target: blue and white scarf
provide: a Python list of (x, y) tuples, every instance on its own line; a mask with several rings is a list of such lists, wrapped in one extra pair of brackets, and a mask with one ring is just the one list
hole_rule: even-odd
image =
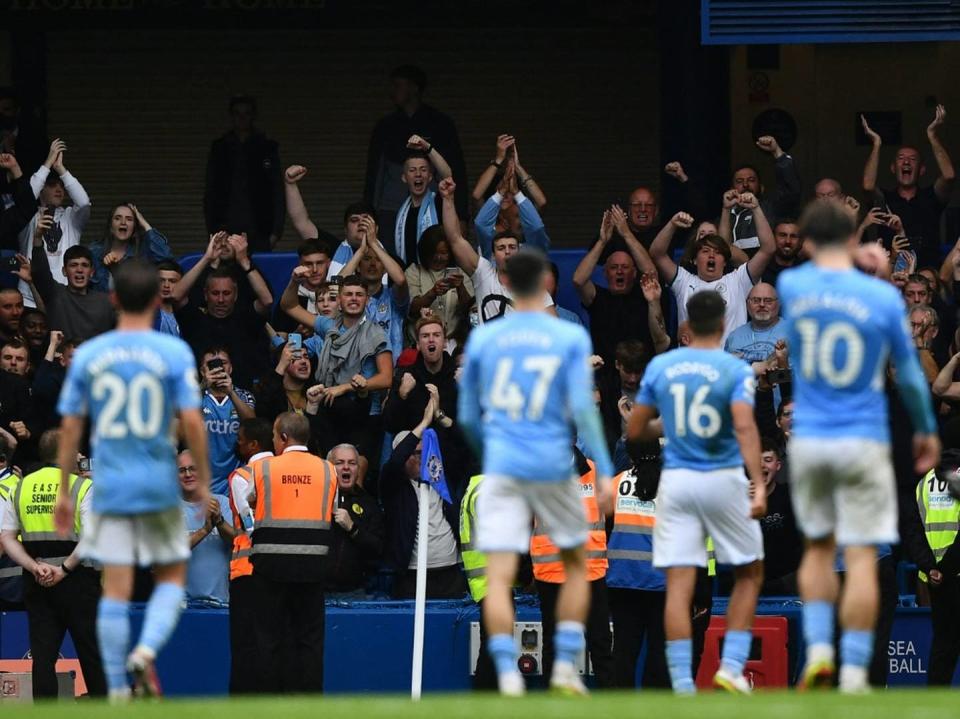
[[(397, 257), (401, 259), (404, 265), (418, 261), (418, 257), (406, 258), (405, 234), (406, 220), (412, 204), (412, 196), (408, 196), (398, 211), (395, 227), (395, 252)], [(439, 219), (436, 212), (435, 191), (428, 189), (418, 209), (417, 238), (418, 243), (424, 231), (431, 226), (439, 224)]]

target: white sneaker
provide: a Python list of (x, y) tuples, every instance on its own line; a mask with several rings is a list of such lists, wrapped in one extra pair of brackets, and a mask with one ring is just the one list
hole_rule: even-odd
[(841, 667), (839, 675), (839, 692), (846, 694), (866, 694), (870, 692), (867, 669), (864, 667), (843, 664)]
[(747, 678), (742, 674), (737, 675), (721, 667), (713, 677), (713, 687), (730, 693), (747, 695), (752, 694), (752, 688)]
[(589, 692), (577, 672), (573, 664), (569, 662), (555, 662), (553, 668), (550, 684), (550, 690), (555, 693), (571, 696), (585, 697), (589, 696)]
[(502, 696), (509, 697), (521, 697), (525, 695), (526, 688), (523, 676), (519, 671), (512, 671), (498, 675), (498, 684), (499, 692)]

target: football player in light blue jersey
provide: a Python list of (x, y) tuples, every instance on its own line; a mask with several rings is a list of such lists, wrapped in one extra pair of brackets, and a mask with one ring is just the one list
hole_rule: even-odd
[(654, 535), (654, 566), (667, 569), (667, 594), (664, 616), (667, 662), (674, 691), (680, 695), (696, 692), (692, 672), (692, 629), (690, 612), (698, 568), (707, 565), (706, 538), (712, 537), (718, 562), (734, 566), (735, 584), (731, 595), (721, 665), (713, 679), (714, 686), (731, 692), (750, 693), (750, 684), (743, 673), (752, 642), (751, 626), (763, 575), (763, 539), (758, 519), (766, 512), (766, 497), (762, 482), (760, 441), (753, 410), (755, 383), (753, 369), (743, 361), (723, 351), (725, 301), (717, 291), (705, 290), (693, 294), (686, 304), (691, 344), (653, 359), (646, 368), (628, 426), (630, 440), (651, 441), (662, 434), (665, 438), (663, 469), (659, 486)]
[(513, 634), (514, 614), (511, 593), (520, 554), (528, 552), (533, 514), (559, 549), (567, 575), (557, 601), (556, 658), (550, 683), (554, 690), (570, 694), (587, 693), (573, 663), (584, 647), (584, 627), (589, 601), (584, 549), (588, 528), (570, 451), (578, 434), (596, 465), (598, 505), (608, 513), (612, 504), (612, 466), (592, 391), (591, 344), (585, 329), (543, 313), (547, 264), (537, 250), (521, 250), (506, 262), (506, 275), (514, 300), (514, 312), (478, 328), (468, 340), (459, 397), (458, 420), (483, 461), (484, 483), (478, 497), (477, 548), (487, 553), (488, 592), (484, 602), (484, 619), (489, 635), (488, 648), (496, 664), (500, 693), (513, 696), (524, 694), (524, 681), (517, 667), (518, 651)]
[(876, 248), (857, 248), (854, 218), (837, 203), (816, 203), (807, 209), (801, 221), (802, 237), (813, 249), (813, 262), (782, 273), (777, 282), (787, 329), (788, 350), (793, 371), (794, 414), (789, 449), (792, 496), (797, 519), (808, 543), (798, 575), (807, 652), (802, 684), (831, 686), (834, 672), (834, 605), (840, 592), (834, 569), (835, 545), (843, 547), (847, 574), (841, 601), (841, 692), (866, 691), (878, 605), (876, 546), (898, 542), (895, 478), (890, 456), (887, 403), (884, 391), (889, 361), (893, 360), (896, 383), (913, 425), (916, 471), (921, 475), (938, 464), (940, 445), (928, 388), (908, 329), (904, 302), (893, 285), (854, 269), (854, 256)]
[[(75, 471), (77, 453), (87, 417), (92, 425), (92, 456), (96, 463), (92, 521), (83, 533), (78, 551), (83, 557), (103, 564), (103, 594), (98, 608), (97, 631), (111, 701), (122, 702), (131, 697), (127, 671), (135, 675), (137, 693), (151, 696), (160, 693), (154, 665), (156, 656), (174, 631), (183, 601), (186, 566), (190, 553), (180, 502), (175, 448), (172, 438), (172, 423), (176, 419), (195, 460), (201, 499), (208, 499), (210, 469), (193, 353), (181, 339), (151, 330), (160, 301), (158, 271), (148, 260), (132, 259), (122, 262), (114, 275), (113, 299), (119, 313), (117, 329), (85, 342), (76, 351), (64, 384), (58, 407), (62, 420), (58, 462), (62, 478), (54, 516), (60, 533), (70, 531), (75, 513), (68, 488), (70, 473)], [(133, 587), (134, 565), (153, 566), (156, 585), (147, 606), (140, 638), (129, 656), (129, 602)]]

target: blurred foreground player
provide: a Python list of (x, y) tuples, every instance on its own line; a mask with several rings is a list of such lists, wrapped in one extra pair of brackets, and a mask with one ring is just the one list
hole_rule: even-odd
[[(103, 564), (103, 595), (98, 608), (97, 632), (111, 701), (122, 702), (131, 696), (127, 672), (134, 674), (137, 694), (154, 696), (160, 692), (153, 662), (171, 635), (179, 618), (190, 551), (181, 508), (175, 448), (171, 430), (175, 417), (194, 457), (202, 501), (209, 498), (210, 469), (193, 353), (181, 339), (152, 331), (153, 319), (160, 302), (158, 273), (153, 265), (141, 258), (124, 261), (115, 272), (112, 300), (119, 314), (117, 329), (84, 343), (75, 354), (64, 384), (58, 407), (62, 420), (58, 462), (61, 478), (55, 513), (58, 531), (65, 536), (72, 528), (75, 512), (68, 485), (87, 417), (92, 423), (92, 456), (96, 465), (92, 520), (81, 536), (80, 556)], [(129, 606), (136, 565), (153, 567), (156, 585), (147, 605), (141, 635), (129, 656), (130, 633)]]
[(570, 450), (578, 435), (596, 464), (599, 507), (612, 505), (610, 482), (612, 466), (592, 393), (593, 379), (588, 360), (592, 349), (585, 329), (542, 313), (547, 267), (543, 256), (535, 251), (520, 251), (506, 262), (506, 275), (516, 311), (475, 331), (468, 342), (460, 393), (458, 418), (479, 455), (482, 451), (484, 480), (477, 499), (477, 548), (487, 553), (488, 586), (483, 612), (501, 694), (516, 696), (524, 693), (524, 680), (518, 669), (511, 588), (518, 569), (518, 556), (528, 551), (532, 514), (559, 550), (567, 580), (558, 593), (556, 608), (555, 660), (549, 686), (556, 691), (572, 694), (587, 693), (573, 663), (584, 648), (584, 627), (589, 600), (584, 548), (588, 527)]
[(834, 672), (834, 608), (839, 592), (834, 566), (836, 544), (842, 546), (847, 574), (840, 605), (841, 637), (840, 691), (866, 692), (878, 608), (877, 545), (898, 543), (896, 486), (891, 460), (887, 401), (883, 388), (890, 358), (894, 361), (896, 383), (914, 428), (915, 471), (923, 474), (937, 464), (941, 450), (928, 389), (907, 324), (904, 302), (895, 286), (854, 269), (857, 246), (854, 221), (845, 208), (833, 203), (814, 203), (801, 218), (801, 235), (813, 251), (813, 262), (780, 274), (778, 289), (787, 326), (790, 366), (794, 368), (794, 413), (789, 449), (792, 499), (798, 523), (808, 542), (798, 575), (807, 653), (802, 685), (831, 686)]
[(649, 441), (662, 434), (666, 439), (654, 529), (653, 566), (666, 569), (667, 591), (664, 619), (667, 662), (674, 691), (679, 694), (694, 693), (692, 625), (690, 611), (696, 587), (698, 568), (707, 567), (707, 535), (713, 540), (717, 562), (734, 566), (735, 581), (726, 617), (727, 624), (720, 667), (713, 679), (714, 686), (731, 692), (750, 693), (750, 684), (743, 673), (752, 642), (751, 628), (762, 579), (763, 540), (758, 520), (767, 509), (760, 464), (761, 446), (753, 411), (755, 384), (752, 367), (723, 350), (725, 300), (719, 293), (707, 289), (691, 296), (686, 306), (692, 339), (690, 345), (657, 357), (647, 366), (627, 430), (631, 441)]

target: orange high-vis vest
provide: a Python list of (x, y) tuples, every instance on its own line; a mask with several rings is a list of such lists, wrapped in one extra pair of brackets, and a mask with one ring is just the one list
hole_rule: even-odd
[(252, 467), (256, 496), (251, 553), (251, 561), (256, 573), (275, 580), (311, 582), (322, 581), (326, 572), (331, 528), (337, 493), (336, 471), (331, 463), (305, 451), (288, 451), (278, 456), (266, 458)]
[[(587, 460), (590, 469), (580, 477), (580, 486), (581, 496), (586, 512), (589, 532), (586, 547), (586, 557), (587, 577), (590, 582), (605, 577), (608, 567), (605, 522), (600, 512), (596, 497), (596, 466), (591, 460)], [(535, 579), (547, 583), (562, 584), (566, 578), (559, 550), (539, 528), (535, 527), (531, 540), (530, 551)]]
[(233, 497), (232, 481), (235, 476), (239, 476), (252, 484), (252, 466), (247, 465), (238, 468), (228, 477), (228, 497), (233, 519), (233, 524), (236, 534), (233, 542), (229, 570), (229, 579), (233, 580), (241, 577), (253, 575), (253, 567), (249, 559), (253, 542), (244, 527)]

